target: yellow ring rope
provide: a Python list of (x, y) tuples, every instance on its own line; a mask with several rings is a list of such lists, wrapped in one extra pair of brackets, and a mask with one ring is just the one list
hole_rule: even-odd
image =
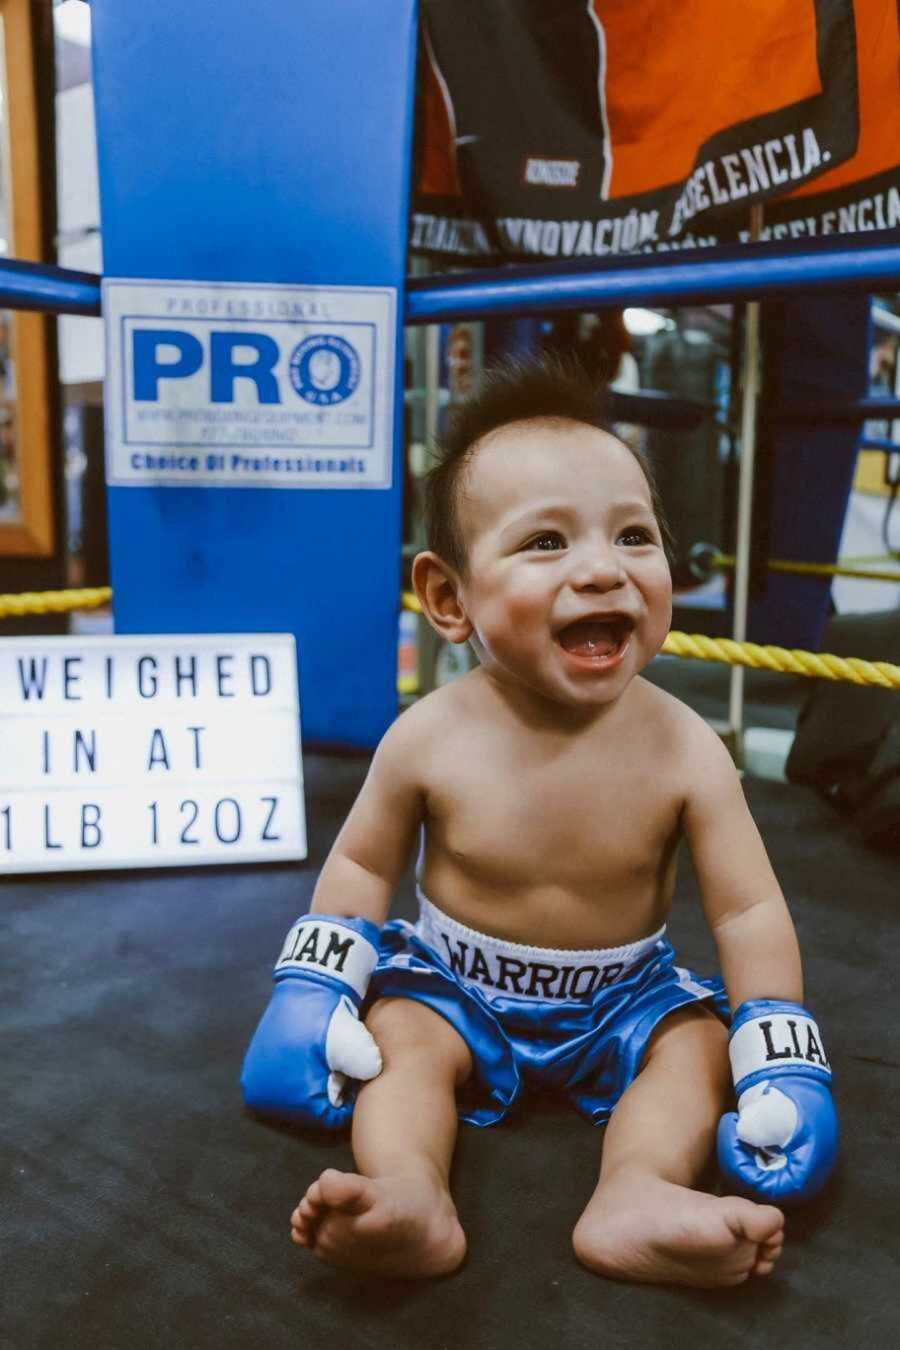
[(851, 682), (860, 685), (877, 685), (884, 688), (900, 689), (900, 666), (885, 662), (870, 662), (863, 659), (759, 645), (753, 643), (674, 632), (670, 632), (662, 648), (663, 653), (687, 658), (720, 662), (827, 680)]
[[(815, 678), (900, 689), (900, 667), (887, 662), (870, 662), (865, 660), (782, 648), (670, 631), (662, 648), (663, 653), (682, 657), (764, 669)], [(417, 596), (404, 592), (402, 607), (416, 613), (422, 612)]]
[(0, 595), (0, 618), (33, 614), (57, 613), (99, 607), (111, 600), (112, 589), (108, 587), (100, 587), (40, 592), (29, 592)]
[(857, 564), (866, 563), (900, 562), (900, 556), (896, 552), (892, 553), (887, 553), (859, 555), (848, 555), (838, 560), (839, 565)]
[[(844, 577), (884, 581), (900, 584), (900, 568), (889, 571), (851, 567), (841, 564), (826, 564), (785, 560), (769, 559), (766, 565), (771, 572), (828, 577)], [(710, 557), (709, 564), (711, 568), (721, 570), (733, 568), (735, 563), (734, 557), (729, 555), (715, 554)]]
[[(887, 662), (870, 662), (862, 659), (796, 650), (671, 631), (662, 647), (663, 653), (682, 657), (764, 669), (814, 678), (900, 689), (900, 667)], [(111, 587), (0, 595), (0, 617), (59, 612), (97, 607), (108, 602), (112, 595)], [(403, 593), (402, 607), (417, 614), (422, 612), (417, 598), (411, 593)]]

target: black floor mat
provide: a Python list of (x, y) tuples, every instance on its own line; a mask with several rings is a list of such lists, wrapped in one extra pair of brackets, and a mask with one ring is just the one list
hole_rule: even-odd
[[(571, 1253), (570, 1232), (593, 1187), (602, 1137), (562, 1103), (533, 1099), (505, 1125), (485, 1132), (463, 1126), (455, 1171), (456, 1195), (471, 1247), (463, 1270), (436, 1283), (348, 1279), (321, 1267), (288, 1241), (288, 1214), (306, 1185), (325, 1166), (351, 1164), (347, 1140), (316, 1139), (262, 1124), (243, 1111), (237, 1085), (243, 1050), (269, 995), (269, 972), (284, 932), (310, 899), (317, 872), (367, 768), (365, 758), (306, 756), (311, 857), (303, 866), (7, 878), (0, 882), (3, 1102), (0, 1114), (2, 1253), (0, 1343), (14, 1350), (256, 1350), (329, 1350), (413, 1346), (426, 1350), (703, 1346), (734, 1348), (886, 1346), (896, 1341), (899, 1278), (896, 1228), (900, 1183), (896, 1164), (898, 969), (897, 863), (865, 851), (823, 804), (803, 788), (750, 781), (747, 793), (799, 926), (808, 990), (835, 1067), (843, 1139), (840, 1169), (825, 1198), (789, 1219), (788, 1245), (776, 1277), (722, 1293), (612, 1284), (581, 1269)], [(714, 961), (689, 868), (683, 867), (670, 931), (682, 962), (708, 972)], [(408, 876), (398, 892), (397, 912), (411, 914), (414, 890)]]

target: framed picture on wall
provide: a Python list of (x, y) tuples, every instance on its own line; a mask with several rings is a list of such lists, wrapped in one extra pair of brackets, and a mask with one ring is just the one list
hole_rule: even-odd
[[(54, 546), (50, 431), (49, 426), (47, 321), (42, 314), (0, 309), (0, 556), (39, 557), (52, 555)], [(0, 256), (32, 261), (41, 260), (41, 211), (38, 134), (33, 49), (32, 6), (29, 0), (0, 0), (0, 252)]]

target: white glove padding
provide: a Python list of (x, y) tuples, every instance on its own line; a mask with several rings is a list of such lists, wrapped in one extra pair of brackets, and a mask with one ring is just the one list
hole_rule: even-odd
[(359, 1019), (357, 1007), (349, 997), (342, 996), (329, 1022), (325, 1046), (326, 1061), (330, 1071), (327, 1084), (328, 1097), (333, 1106), (341, 1106), (347, 1079), (367, 1081), (379, 1075), (384, 1064), (378, 1046), (368, 1029)]
[(766, 1080), (746, 1090), (739, 1098), (736, 1131), (737, 1136), (742, 1142), (755, 1148), (770, 1149), (784, 1149), (793, 1136), (798, 1125), (798, 1110), (793, 1100)]

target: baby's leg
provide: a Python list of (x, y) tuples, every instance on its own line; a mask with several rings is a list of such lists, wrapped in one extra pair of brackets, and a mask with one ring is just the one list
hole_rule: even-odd
[(711, 1158), (717, 1123), (730, 1093), (726, 1030), (707, 1010), (693, 1005), (665, 1017), (652, 1038), (639, 1075), (620, 1100), (607, 1127), (599, 1183), (573, 1234), (575, 1253), (586, 1266), (608, 1277), (658, 1283), (675, 1283), (707, 1288), (740, 1284), (752, 1274), (768, 1275), (783, 1248), (783, 1217), (779, 1209), (734, 1196), (717, 1197), (694, 1189)]
[(472, 1071), (471, 1055), (465, 1042), (446, 1020), (421, 1003), (401, 997), (376, 1002), (366, 1020), (381, 1050), (384, 1068), (378, 1077), (361, 1087), (354, 1109), (352, 1143), (358, 1174), (327, 1169), (309, 1188), (291, 1218), (293, 1241), (331, 1264), (354, 1270), (406, 1276), (428, 1276), (448, 1273), (462, 1263), (466, 1244), (449, 1191), (449, 1172), (457, 1130), (456, 1090)]

